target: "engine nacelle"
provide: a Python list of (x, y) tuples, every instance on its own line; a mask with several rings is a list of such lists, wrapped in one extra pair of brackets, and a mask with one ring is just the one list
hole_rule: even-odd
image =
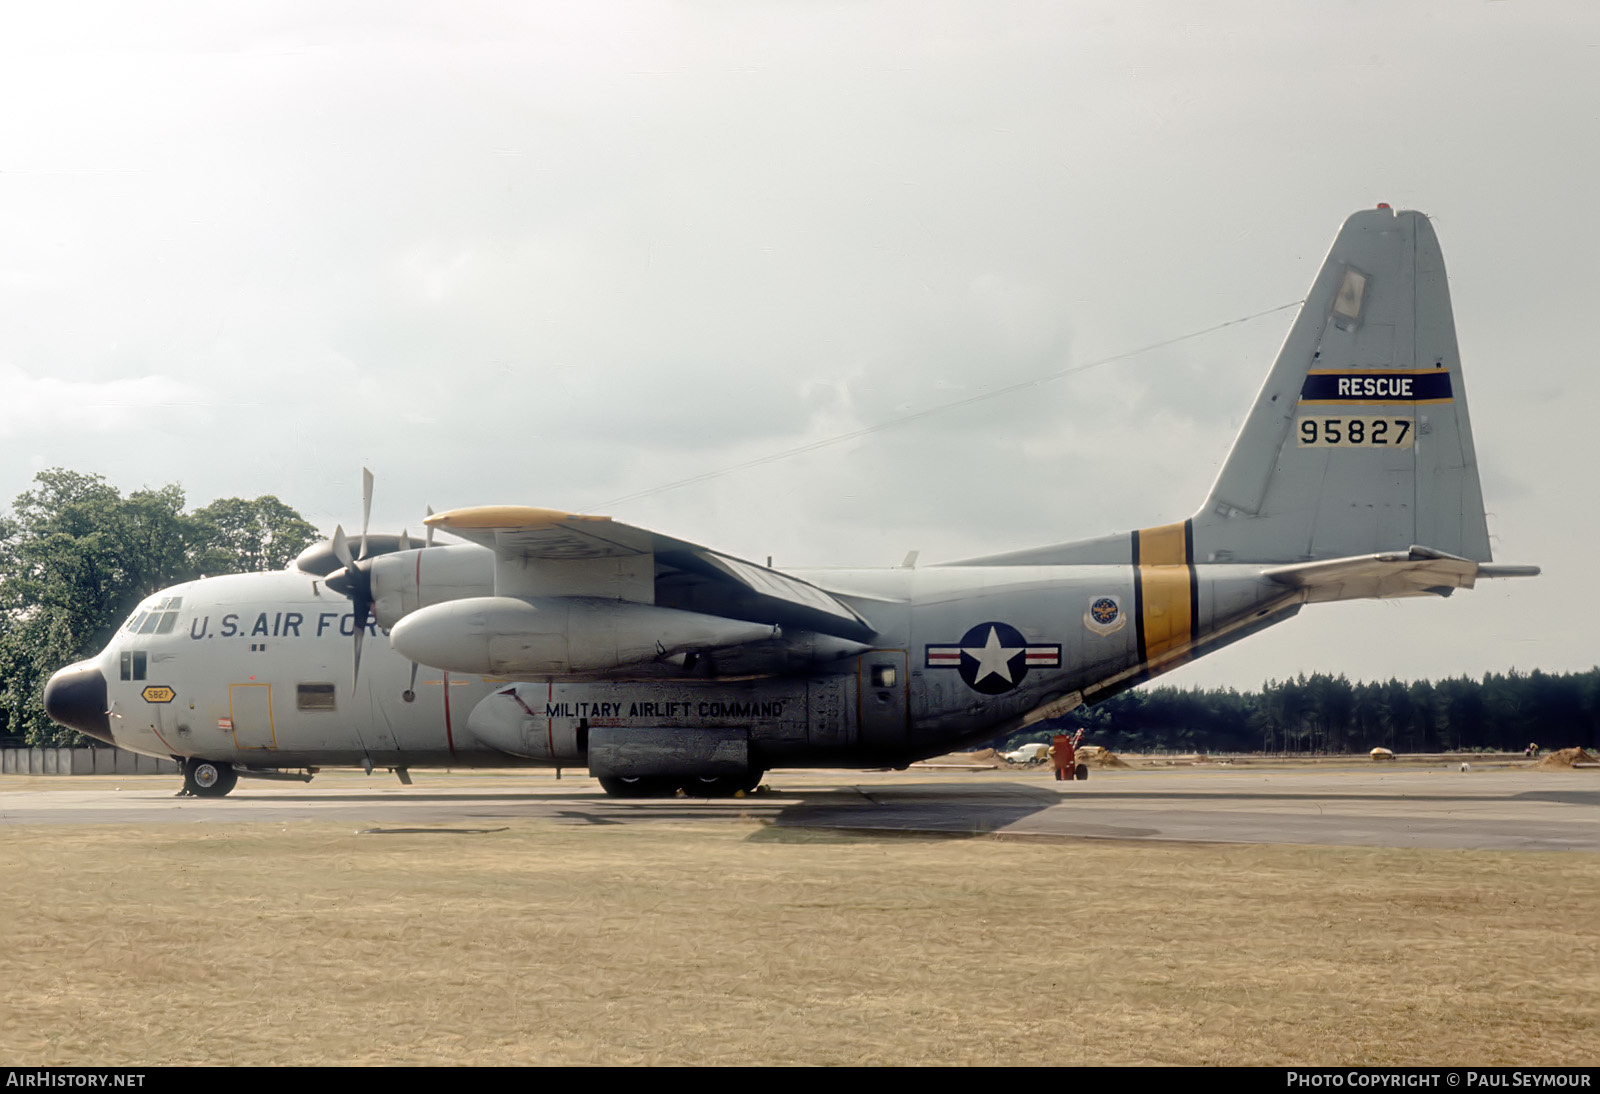
[(491, 596), (494, 591), (493, 552), (473, 544), (451, 544), (384, 555), (371, 559), (370, 568), (374, 616), (380, 627), (389, 629), (408, 614), (422, 607), (466, 598)]
[(418, 608), (395, 624), (390, 635), (392, 647), (412, 661), (447, 671), (522, 678), (541, 678), (609, 672), (693, 652), (713, 650), (773, 639), (781, 635), (778, 627), (633, 602), (587, 597), (475, 597)]

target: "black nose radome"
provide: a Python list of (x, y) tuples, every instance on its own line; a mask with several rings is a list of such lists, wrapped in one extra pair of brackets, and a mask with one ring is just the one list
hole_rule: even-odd
[(107, 712), (107, 686), (105, 678), (98, 668), (89, 663), (81, 662), (55, 672), (46, 685), (43, 697), (46, 712), (52, 720), (110, 745), (114, 745)]

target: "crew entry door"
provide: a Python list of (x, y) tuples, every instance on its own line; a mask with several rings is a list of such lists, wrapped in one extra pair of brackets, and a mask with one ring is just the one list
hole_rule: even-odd
[(271, 749), (276, 747), (271, 704), (270, 684), (234, 684), (229, 686), (230, 714), (236, 747), (240, 749)]
[(859, 670), (858, 692), (860, 739), (861, 745), (871, 750), (898, 751), (907, 747), (910, 738), (907, 681), (908, 654), (903, 650), (873, 650), (861, 655), (858, 662)]

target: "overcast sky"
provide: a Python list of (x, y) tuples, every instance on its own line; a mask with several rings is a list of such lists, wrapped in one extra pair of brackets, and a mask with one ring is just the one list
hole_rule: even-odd
[(1432, 215), (1447, 261), (1496, 558), (1545, 566), (1537, 580), (1489, 583), (1448, 600), (1327, 606), (1168, 677), (1174, 683), (1257, 687), (1264, 678), (1322, 669), (1369, 679), (1595, 665), (1599, 394), (1590, 323), (1600, 302), (1600, 9), (1590, 2), (1234, 4), (1158, 3), (291, 3), (272, 3), (8, 4), (0, 21), (0, 500), (52, 465), (102, 473), (125, 490), (180, 481), (192, 503), (273, 492), (325, 529), (360, 525), (359, 467), (378, 474), (374, 528), (418, 531), (423, 510), (495, 502), (595, 510), (777, 566), (894, 565), (912, 548), (928, 563), (1183, 519), (1201, 502), (1295, 313), (1290, 310), (851, 441), (608, 507), (603, 503), (1275, 308), (1302, 298), (1344, 216), (1382, 200)]

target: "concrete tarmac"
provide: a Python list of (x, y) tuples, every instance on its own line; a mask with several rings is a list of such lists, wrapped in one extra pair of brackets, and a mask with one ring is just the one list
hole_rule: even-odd
[(770, 791), (741, 799), (609, 799), (585, 774), (556, 779), (549, 772), (415, 773), (416, 785), (404, 788), (384, 774), (325, 772), (309, 785), (244, 780), (228, 799), (174, 798), (178, 780), (170, 776), (0, 777), (0, 825), (342, 821), (362, 827), (491, 827), (526, 818), (581, 825), (755, 819), (775, 828), (828, 829), (870, 836), (904, 835), (1323, 845), (1600, 852), (1600, 772), (1513, 769), (1464, 772), (1444, 767), (1430, 769), (1249, 769), (1096, 771), (1086, 782), (1058, 783), (1036, 771), (779, 772), (769, 776)]

